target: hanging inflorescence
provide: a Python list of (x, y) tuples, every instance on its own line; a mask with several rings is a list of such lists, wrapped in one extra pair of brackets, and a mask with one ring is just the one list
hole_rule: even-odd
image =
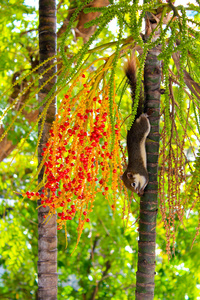
[[(186, 126), (181, 137), (179, 133), (179, 128), (175, 121), (175, 113), (171, 116), (172, 120), (172, 127), (169, 135), (166, 129), (165, 122), (161, 134), (161, 141), (159, 161), (160, 168), (159, 177), (159, 191), (160, 208), (162, 219), (166, 233), (166, 249), (170, 258), (175, 251), (176, 222), (178, 218), (179, 224), (184, 224), (186, 219), (186, 210), (188, 216), (195, 206), (198, 210), (198, 204), (200, 192), (199, 188), (200, 178), (197, 174), (199, 169), (199, 156), (196, 157), (195, 150), (190, 139), (187, 135), (187, 128), (191, 126), (191, 112), (190, 103), (188, 104), (187, 115), (185, 120)], [(195, 166), (196, 170), (194, 171), (192, 164), (188, 159), (185, 152), (185, 147), (188, 142), (190, 143), (190, 149), (192, 150), (191, 157), (196, 158)], [(200, 228), (200, 223), (198, 223), (198, 228)]]
[[(35, 191), (26, 193), (28, 198), (42, 198), (41, 203), (43, 207), (49, 206), (49, 214), (45, 216), (46, 220), (58, 210), (58, 230), (67, 225), (65, 221), (71, 221), (77, 214), (79, 219), (78, 231), (81, 234), (85, 222), (89, 222), (89, 215), (93, 208), (93, 203), (97, 193), (102, 193), (109, 203), (112, 209), (115, 210), (117, 195), (121, 187), (119, 173), (122, 173), (122, 167), (120, 163), (120, 150), (119, 146), (120, 134), (120, 121), (115, 102), (113, 98), (116, 119), (114, 143), (112, 149), (110, 147), (110, 140), (112, 132), (112, 125), (108, 116), (109, 108), (108, 96), (109, 94), (109, 87), (104, 84), (104, 89), (97, 91), (93, 91), (93, 83), (92, 79), (89, 83), (83, 83), (83, 89), (76, 96), (72, 96), (73, 85), (65, 96), (61, 104), (50, 132), (49, 140), (43, 148), (43, 161), (40, 167), (45, 166), (43, 181), (39, 185)], [(75, 82), (83, 81), (86, 75), (82, 74)], [(110, 192), (112, 189), (112, 197)]]

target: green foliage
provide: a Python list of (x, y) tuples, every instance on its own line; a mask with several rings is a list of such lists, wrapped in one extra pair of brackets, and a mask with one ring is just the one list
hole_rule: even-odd
[(0, 188), (1, 194), (0, 201), (1, 205), (0, 210), (0, 233), (1, 237), (0, 242), (0, 249), (1, 254), (0, 259), (1, 268), (0, 295), (0, 299), (29, 299), (36, 293), (37, 254), (37, 217), (36, 204), (32, 202), (22, 202), (22, 197), (19, 193), (30, 184), (30, 180), (33, 169), (37, 166), (37, 161), (31, 159), (32, 155), (32, 150), (26, 142), (25, 154), (21, 155), (16, 155), (14, 162), (11, 166), (9, 165), (10, 159), (7, 162), (1, 163), (0, 178)]
[[(199, 293), (199, 261), (198, 256), (199, 250), (199, 237), (191, 250), (191, 243), (193, 238), (194, 232), (194, 224), (197, 220), (197, 216), (193, 216), (193, 221), (191, 217), (188, 228), (188, 230), (182, 226), (180, 226), (176, 236), (176, 243), (174, 255), (172, 257), (169, 262), (167, 255), (163, 253), (162, 248), (157, 249), (159, 254), (158, 258), (159, 262), (156, 268), (156, 272), (158, 272), (158, 276), (155, 277), (156, 282), (155, 299), (161, 299), (165, 300), (170, 299), (184, 299), (188, 296), (188, 299), (198, 299)], [(159, 225), (158, 241), (160, 245), (164, 246), (164, 240), (162, 244), (163, 237), (162, 234), (162, 230)]]
[[(1, 52), (0, 61), (0, 68), (3, 79), (1, 77), (1, 86), (3, 87), (3, 91), (5, 91), (4, 82), (9, 82), (8, 78), (11, 76), (10, 69), (13, 72), (21, 70), (23, 68), (28, 69), (30, 65), (30, 60), (28, 48), (31, 47), (31, 53), (33, 54), (37, 46), (36, 36), (32, 36), (32, 32), (28, 33), (27, 34), (29, 38), (21, 32), (25, 32), (34, 28), (36, 30), (38, 24), (35, 11), (31, 6), (25, 5), (23, 0), (17, 1), (2, 1), (1, 4), (0, 16), (1, 20), (0, 31), (1, 29), (0, 46), (0, 54)], [(31, 15), (32, 22), (31, 20), (31, 24), (28, 19), (28, 15)], [(22, 51), (24, 55), (20, 55)]]

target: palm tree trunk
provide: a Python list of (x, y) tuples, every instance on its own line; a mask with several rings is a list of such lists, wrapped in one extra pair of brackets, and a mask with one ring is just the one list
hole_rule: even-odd
[[(44, 224), (44, 215), (48, 215), (48, 207), (43, 207), (43, 206), (38, 209), (38, 300), (57, 300), (57, 228), (56, 215), (54, 215), (47, 224)], [(39, 43), (40, 63), (56, 54), (56, 0), (39, 0)], [(43, 151), (42, 149), (45, 145), (49, 136), (49, 131), (55, 118), (56, 108), (56, 99), (53, 100), (48, 110), (41, 140), (38, 149), (38, 164), (43, 160), (41, 154)], [(38, 96), (40, 102), (43, 100), (56, 82), (56, 76), (42, 88)], [(38, 81), (40, 86), (50, 77), (56, 72), (56, 67), (54, 67)], [(40, 73), (52, 65), (53, 59), (52, 60), (43, 65), (40, 69)], [(38, 182), (42, 181), (44, 171), (43, 167), (38, 176)], [(40, 109), (39, 113), (41, 113), (44, 107), (42, 106)], [(41, 206), (41, 201), (39, 200), (37, 205)], [(41, 121), (39, 127), (39, 133), (41, 129)]]
[(145, 65), (144, 76), (145, 102), (145, 109), (150, 115), (149, 119), (151, 126), (151, 130), (146, 143), (147, 155), (147, 165), (149, 176), (149, 183), (146, 189), (143, 197), (141, 197), (140, 206), (139, 234), (138, 249), (138, 270), (136, 276), (136, 300), (152, 300), (154, 297), (155, 258), (156, 225), (157, 207), (157, 200), (158, 184), (157, 179), (159, 147), (159, 129), (160, 107), (160, 92), (161, 70), (161, 62), (157, 60), (157, 56), (160, 52), (160, 48), (154, 48), (148, 52)]

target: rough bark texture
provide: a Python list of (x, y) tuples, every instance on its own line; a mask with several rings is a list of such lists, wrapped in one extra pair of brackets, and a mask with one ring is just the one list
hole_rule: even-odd
[[(96, 29), (96, 25), (86, 28), (84, 27), (85, 23), (86, 23), (100, 16), (101, 13), (99, 12), (93, 12), (85, 14), (82, 10), (81, 13), (79, 15), (79, 21), (75, 30), (76, 34), (76, 37), (82, 37), (85, 44), (88, 40), (89, 40), (90, 36), (94, 33)], [(95, 0), (91, 3), (89, 3), (88, 7), (102, 7), (107, 6), (111, 3), (107, 0)]]
[[(48, 211), (48, 207), (40, 207), (38, 210), (38, 283), (38, 300), (53, 300), (57, 299), (57, 230), (56, 215), (53, 216), (47, 224), (44, 224), (44, 215), (47, 215)], [(39, 0), (39, 41), (40, 63), (56, 54), (56, 0)], [(53, 100), (48, 110), (44, 128), (38, 151), (39, 165), (42, 159), (41, 153), (43, 152), (42, 148), (43, 148), (48, 139), (50, 129), (55, 118), (56, 108), (55, 99)], [(56, 76), (51, 82), (45, 85), (39, 94), (39, 103), (43, 100), (56, 82)], [(39, 81), (40, 86), (51, 76), (56, 72), (56, 68), (53, 68)], [(53, 63), (53, 59), (40, 68), (40, 74)], [(44, 167), (37, 178), (40, 183), (43, 177)], [(43, 109), (41, 106), (39, 113), (41, 113)], [(39, 125), (39, 133), (41, 126), (41, 122)], [(38, 201), (38, 205), (40, 205), (41, 201)]]
[[(83, 38), (83, 42), (86, 43), (89, 39), (96, 29), (96, 25), (90, 26), (89, 28), (85, 28), (84, 26), (87, 22), (91, 21), (100, 16), (101, 12), (93, 12), (85, 14), (83, 11), (85, 7), (102, 7), (107, 6), (111, 3), (110, 2), (109, 0), (95, 0), (90, 3), (86, 5), (85, 6), (81, 12), (79, 13), (77, 18), (78, 22), (76, 26), (76, 28), (74, 28), (75, 32), (75, 36), (76, 38), (81, 37)], [(69, 22), (69, 21), (75, 10), (75, 8), (69, 8), (69, 12), (67, 18), (63, 21), (63, 25), (60, 28), (57, 34), (58, 37), (62, 35), (65, 31)], [(73, 3), (72, 1), (72, 5), (73, 7)]]
[(156, 223), (157, 209), (157, 196), (158, 184), (157, 179), (159, 147), (159, 129), (160, 107), (160, 92), (161, 70), (161, 62), (157, 60), (157, 56), (160, 52), (160, 48), (153, 48), (148, 54), (146, 61), (144, 73), (144, 78), (145, 98), (146, 102), (145, 107), (146, 111), (150, 113), (150, 117), (149, 118), (151, 126), (151, 130), (146, 142), (147, 158), (147, 167), (149, 175), (149, 183), (146, 189), (143, 197), (141, 197), (140, 206), (139, 234), (138, 249), (138, 270), (136, 276), (136, 300), (153, 300), (154, 295), (155, 258)]

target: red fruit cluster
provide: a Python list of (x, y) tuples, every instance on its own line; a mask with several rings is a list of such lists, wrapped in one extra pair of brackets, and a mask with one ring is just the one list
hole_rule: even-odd
[[(100, 192), (107, 197), (109, 189), (107, 185), (111, 175), (112, 177), (113, 190), (116, 190), (118, 177), (117, 174), (117, 159), (119, 156), (118, 141), (120, 137), (118, 127), (115, 129), (116, 140), (112, 154), (109, 148), (110, 143), (109, 139), (112, 134), (112, 128), (108, 114), (109, 105), (107, 95), (105, 95), (101, 101), (98, 97), (88, 98), (88, 85), (84, 84), (85, 91), (79, 99), (73, 98), (65, 94), (65, 98), (60, 108), (65, 111), (59, 112), (52, 128), (49, 133), (50, 137), (43, 150), (43, 161), (45, 168), (44, 176), (43, 180), (44, 184), (41, 194), (32, 192), (27, 192), (27, 197), (33, 197), (41, 198), (41, 203), (44, 207), (48, 206), (50, 209), (49, 214), (54, 213), (58, 209), (58, 229), (61, 229), (65, 222), (72, 220), (77, 213), (79, 214), (79, 223), (78, 230), (81, 232), (85, 222), (89, 222), (88, 214), (92, 211), (94, 201), (96, 193)], [(75, 108), (77, 102), (80, 104)]]

